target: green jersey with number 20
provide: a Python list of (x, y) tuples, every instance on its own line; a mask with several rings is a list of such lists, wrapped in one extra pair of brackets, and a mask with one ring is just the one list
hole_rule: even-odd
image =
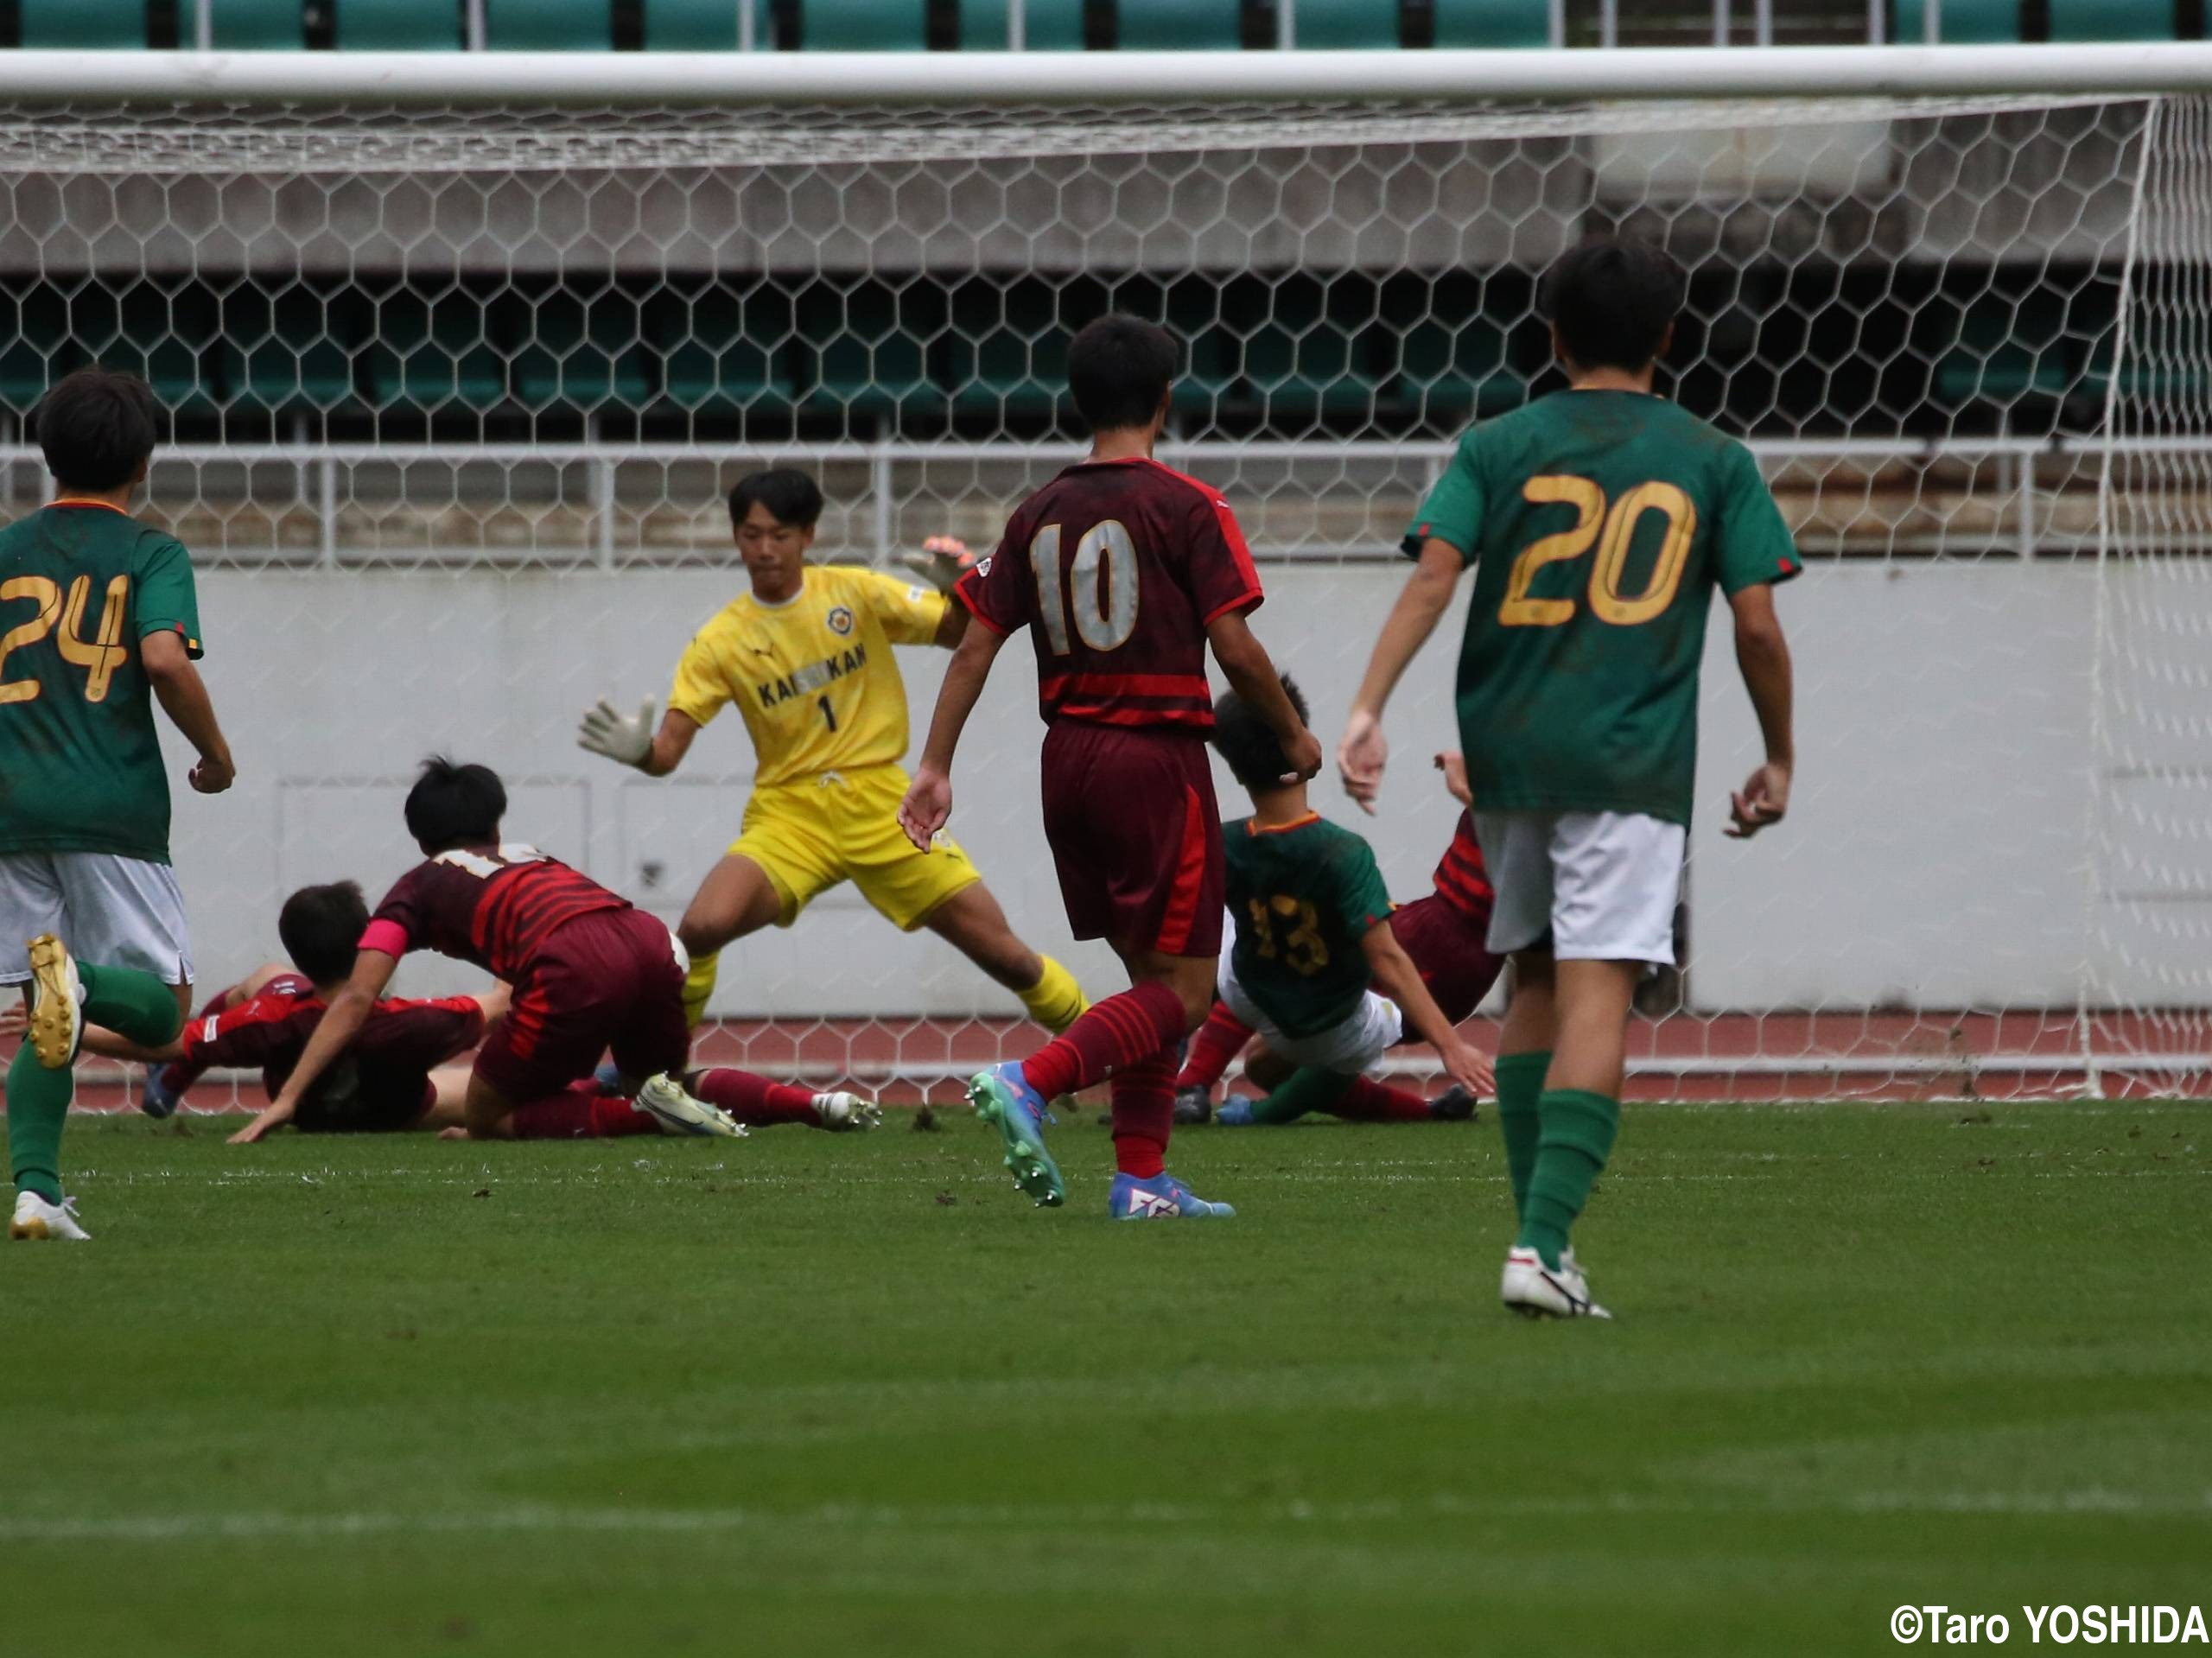
[(1728, 594), (1791, 578), (1802, 568), (1789, 533), (1746, 448), (1667, 400), (1637, 392), (1567, 390), (1471, 429), (1419, 511), (1405, 542), (1410, 557), (1430, 538), (1449, 543), (1476, 570), (1457, 683), (1457, 708), (1472, 794), (1482, 810), (1621, 811), (1688, 824), (1694, 795), (1699, 672), (1713, 588)]
[(195, 592), (189, 556), (177, 540), (105, 505), (60, 503), (0, 530), (0, 854), (92, 852), (168, 862), (170, 798), (151, 705), (151, 687), (139, 660), (139, 640), (157, 631), (178, 632), (190, 657), (200, 656)]

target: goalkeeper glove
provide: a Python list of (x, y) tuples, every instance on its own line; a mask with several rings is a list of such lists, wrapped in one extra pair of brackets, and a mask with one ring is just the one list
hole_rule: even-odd
[(639, 766), (650, 754), (653, 746), (652, 729), (656, 705), (654, 698), (644, 699), (635, 717), (623, 715), (604, 697), (583, 715), (578, 732), (578, 743), (581, 747), (627, 765)]
[(957, 537), (938, 535), (925, 541), (921, 553), (905, 555), (901, 561), (905, 567), (942, 593), (950, 594), (961, 577), (978, 562), (975, 554)]

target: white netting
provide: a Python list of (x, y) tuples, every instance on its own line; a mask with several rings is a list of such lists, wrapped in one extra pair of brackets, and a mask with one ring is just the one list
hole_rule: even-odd
[[(1875, 102), (1610, 106), (1238, 105), (1165, 110), (629, 111), (0, 111), (0, 402), (20, 416), (54, 373), (91, 359), (144, 370), (177, 415), (147, 509), (196, 549), (213, 683), (244, 764), (232, 796), (179, 801), (178, 855), (210, 984), (271, 953), (276, 901), (301, 882), (352, 873), (373, 888), (407, 861), (396, 804), (416, 758), (435, 747), (489, 759), (511, 778), (514, 827), (672, 918), (737, 826), (752, 760), (734, 719), (709, 731), (677, 779), (658, 784), (588, 761), (570, 742), (575, 711), (602, 691), (660, 692), (684, 639), (740, 583), (721, 497), (738, 473), (770, 460), (817, 467), (831, 498), (820, 555), (880, 563), (941, 530), (988, 542), (1019, 498), (1080, 449), (1060, 405), (1059, 357), (1070, 327), (1113, 306), (1164, 319), (1190, 346), (1170, 461), (1221, 486), (1249, 531), (1272, 592), (1260, 629), (1334, 731), (1401, 571), (1394, 543), (1459, 429), (1553, 384), (1535, 283), (1557, 252), (1600, 227), (1662, 238), (1694, 272), (1672, 389), (1758, 450), (1812, 567), (1782, 601), (1801, 658), (1802, 779), (1791, 824), (1743, 850), (1695, 829), (1684, 972), (1653, 987), (1639, 1040), (1642, 1086), (1676, 1095), (1995, 1092), (2186, 1083), (2211, 1067), (2209, 646), (2206, 111), (2195, 100)], [(932, 1087), (1008, 1039), (1013, 1002), (935, 939), (895, 935), (846, 890), (726, 955), (714, 1049), (760, 1064)], [(963, 763), (958, 830), (1026, 937), (1109, 985), (1110, 960), (1069, 947), (1037, 816), (1030, 675), (1009, 657)], [(1450, 737), (1448, 651), (1432, 647), (1393, 715), (1401, 765), (1371, 834), (1400, 896), (1423, 892), (1454, 815), (1419, 762)], [(1752, 758), (1751, 721), (1717, 629), (1700, 791), (1714, 805)], [(10, 425), (10, 510), (38, 499), (36, 457)], [(906, 677), (920, 719), (938, 663), (912, 652)]]

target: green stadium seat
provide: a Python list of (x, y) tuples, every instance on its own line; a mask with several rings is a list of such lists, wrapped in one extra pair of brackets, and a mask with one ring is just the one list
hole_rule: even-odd
[(788, 414), (797, 401), (789, 365), (792, 320), (790, 297), (767, 288), (747, 296), (719, 285), (692, 295), (664, 293), (648, 314), (651, 336), (662, 362), (662, 400), (685, 413)]
[(353, 350), (363, 337), (362, 301), (351, 289), (333, 298), (295, 284), (273, 297), (258, 286), (241, 283), (220, 299), (223, 369), (220, 376), (229, 409), (276, 414), (329, 413), (355, 400)]
[(1294, 21), (1294, 45), (1300, 49), (1396, 49), (1402, 43), (1399, 0), (1297, 0)]
[(811, 286), (800, 295), (797, 308), (798, 333), (812, 364), (804, 402), (812, 413), (842, 414), (861, 422), (880, 422), (906, 409), (943, 416), (943, 394), (928, 372), (928, 344), (944, 331), (945, 319), (940, 289), (919, 283), (896, 294), (873, 283), (849, 292), (823, 283)]
[(1551, 45), (1550, 7), (1547, 0), (1433, 0), (1435, 48), (1494, 49), (1547, 48)]
[[(1024, 11), (1025, 51), (1079, 51), (1084, 49), (1084, 0), (1028, 0)], [(958, 0), (959, 44), (963, 50), (1005, 50), (1007, 39), (1009, 0)]]
[(334, 42), (338, 49), (357, 51), (458, 51), (465, 45), (461, 10), (454, 0), (335, 0)]
[(928, 0), (804, 0), (800, 10), (800, 45), (804, 50), (919, 52), (928, 49)]
[(363, 353), (363, 384), (367, 400), (380, 412), (420, 411), (430, 414), (458, 407), (481, 412), (498, 407), (506, 397), (506, 364), (486, 335), (491, 313), (474, 295), (452, 291), (433, 299), (416, 291), (399, 290), (382, 295), (374, 302), (368, 325), (369, 348)]
[[(2020, 0), (1941, 0), (1938, 21), (1942, 42), (1948, 44), (1980, 44), (2016, 43), (2022, 39)], [(1926, 0), (1895, 0), (1893, 41), (1900, 44), (1919, 44), (1926, 39)]]
[(573, 51), (611, 52), (613, 44), (610, 0), (485, 0), (485, 45), (488, 50), (553, 52)]
[(1241, 6), (1236, 0), (1117, 0), (1118, 46), (1124, 50), (1236, 50), (1242, 48)]
[(19, 0), (20, 43), (24, 48), (50, 49), (144, 49), (147, 44), (147, 6), (144, 0)]
[(993, 284), (969, 284), (954, 294), (951, 315), (952, 330), (940, 355), (941, 378), (949, 388), (955, 412), (970, 416), (998, 415), (1018, 418), (1042, 418), (1053, 414), (1065, 385), (1065, 351), (1071, 331), (1058, 320), (1056, 298), (1048, 288), (1031, 283), (1004, 290)]
[(92, 359), (107, 367), (134, 372), (145, 378), (160, 403), (173, 412), (203, 412), (215, 407), (214, 354), (219, 338), (219, 320), (212, 294), (197, 284), (175, 292), (142, 280), (135, 282), (118, 298), (99, 289), (80, 289), (71, 305), (72, 325), (88, 348)]
[(2062, 295), (2037, 291), (2016, 302), (2002, 295), (1990, 295), (1969, 307), (1959, 322), (1955, 338), (1936, 361), (1932, 388), (1937, 402), (1956, 410), (1978, 402), (2007, 406), (2025, 399), (2064, 397), (2073, 387), (2072, 349), (2067, 329), (2065, 304)]
[(2049, 0), (2050, 39), (2053, 41), (2170, 41), (2177, 37), (2177, 20), (2174, 0)]
[[(1251, 291), (1243, 282), (1232, 283), (1223, 295), (1223, 314), (1232, 324), (1247, 316), (1265, 319), (1242, 340), (1240, 398), (1255, 403), (1271, 426), (1303, 427), (1319, 418), (1354, 418), (1372, 415), (1379, 388), (1370, 364), (1374, 318), (1372, 289), (1348, 284), (1342, 301), (1335, 290), (1303, 278), (1287, 277), (1273, 283), (1271, 295)], [(1367, 301), (1363, 313), (1355, 302)]]
[(590, 413), (607, 407), (632, 411), (645, 408), (652, 397), (641, 305), (634, 296), (613, 291), (589, 298), (558, 289), (537, 298), (513, 293), (502, 295), (488, 327), (493, 338), (525, 341), (512, 362), (515, 399), (533, 414), (559, 409)]
[(1397, 368), (1386, 393), (1389, 403), (1406, 413), (1430, 423), (1454, 427), (1474, 416), (1491, 415), (1519, 406), (1528, 397), (1528, 380), (1510, 365), (1509, 337), (1489, 318), (1475, 314), (1455, 329), (1432, 317), (1418, 323), (1405, 334)]
[(34, 409), (51, 383), (83, 359), (69, 336), (67, 305), (60, 295), (50, 287), (41, 286), (0, 302), (0, 403), (20, 418)]
[[(213, 8), (210, 16), (210, 41), (213, 49), (224, 51), (303, 50), (305, 39), (302, 0), (201, 0)], [(189, 29), (192, 15), (189, 0), (181, 10), (181, 28)]]
[(1166, 327), (1183, 346), (1185, 359), (1173, 392), (1174, 411), (1188, 423), (1208, 424), (1218, 418), (1224, 406), (1233, 399), (1236, 384), (1236, 341), (1222, 323), (1221, 291), (1217, 284), (1206, 279), (1190, 279), (1178, 284), (1168, 295), (1166, 310)]
[(753, 6), (753, 38), (756, 47), (764, 50), (772, 42), (767, 0), (643, 0), (643, 46), (647, 51), (721, 51), (736, 49), (741, 42), (740, 16), (745, 4)]

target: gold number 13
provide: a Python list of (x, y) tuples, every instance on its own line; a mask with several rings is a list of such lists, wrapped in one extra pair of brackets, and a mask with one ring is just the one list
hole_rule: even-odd
[[(1629, 490), (1607, 506), (1604, 492), (1592, 481), (1569, 474), (1532, 477), (1523, 487), (1523, 499), (1535, 505), (1567, 504), (1578, 509), (1573, 528), (1539, 538), (1527, 546), (1515, 561), (1497, 617), (1501, 626), (1551, 627), (1566, 624), (1576, 612), (1573, 599), (1531, 598), (1529, 592), (1539, 569), (1548, 563), (1579, 557), (1599, 543), (1587, 592), (1592, 610), (1602, 620), (1616, 626), (1637, 626), (1665, 612), (1679, 588), (1696, 528), (1696, 509), (1684, 491), (1671, 484), (1653, 480)], [(1661, 512), (1667, 521), (1667, 533), (1643, 593), (1624, 595), (1620, 585), (1635, 530), (1647, 511)]]

